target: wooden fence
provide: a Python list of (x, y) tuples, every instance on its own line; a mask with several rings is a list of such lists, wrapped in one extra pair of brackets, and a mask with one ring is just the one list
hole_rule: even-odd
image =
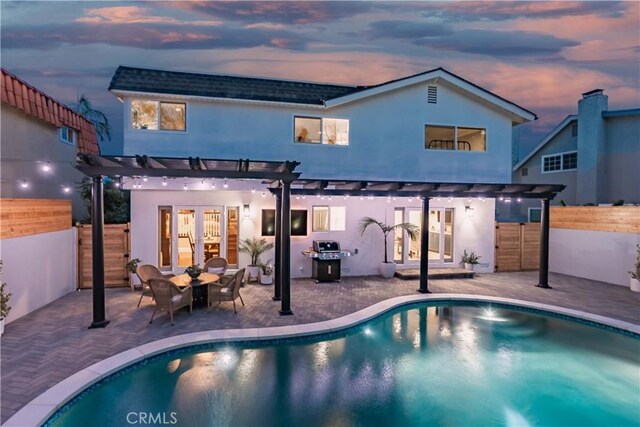
[[(130, 224), (108, 224), (104, 226), (104, 251), (105, 287), (116, 287), (129, 286), (129, 277), (125, 266), (129, 259), (130, 255)], [(92, 225), (77, 225), (78, 251), (78, 288), (85, 289), (92, 287)]]
[(14, 238), (50, 232), (72, 229), (71, 201), (66, 199), (32, 199), (2, 198), (0, 201), (0, 239)]
[(550, 207), (550, 227), (556, 228), (627, 233), (640, 233), (640, 206), (569, 206), (565, 207)]
[(511, 271), (534, 270), (538, 269), (539, 265), (540, 227), (540, 223), (496, 223), (495, 248), (495, 270), (501, 272)]

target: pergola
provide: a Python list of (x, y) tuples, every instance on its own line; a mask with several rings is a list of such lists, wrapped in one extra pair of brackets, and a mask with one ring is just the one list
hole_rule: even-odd
[(92, 178), (93, 296), (93, 321), (90, 328), (103, 327), (109, 323), (105, 318), (103, 217), (103, 193), (102, 180), (103, 176), (122, 177), (168, 177), (246, 179), (260, 180), (270, 185), (270, 191), (276, 198), (275, 263), (275, 282), (273, 299), (281, 302), (280, 315), (291, 315), (290, 286), (290, 234), (291, 195), (357, 196), (362, 197), (414, 197), (422, 199), (422, 212), (420, 272), (420, 284), (417, 292), (429, 294), (428, 277), (428, 256), (429, 202), (431, 198), (492, 198), (516, 200), (521, 199), (541, 199), (541, 225), (540, 264), (538, 287), (548, 288), (549, 203), (558, 193), (564, 189), (564, 185), (532, 184), (458, 183), (428, 182), (300, 179), (300, 173), (294, 172), (300, 162), (290, 161), (271, 161), (204, 159), (198, 157), (176, 158), (164, 158), (144, 156), (104, 156), (80, 154), (76, 168)]

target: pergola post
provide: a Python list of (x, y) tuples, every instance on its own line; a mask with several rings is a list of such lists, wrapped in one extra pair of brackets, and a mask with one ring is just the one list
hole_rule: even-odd
[(428, 285), (428, 267), (429, 225), (429, 204), (430, 198), (425, 195), (422, 201), (422, 214), (420, 256), (420, 284), (417, 292), (422, 293), (430, 293)]
[(103, 200), (103, 187), (102, 176), (94, 176), (92, 179), (92, 211), (91, 215), (92, 221), (92, 275), (93, 283), (92, 287), (93, 309), (93, 321), (88, 328), (102, 328), (108, 325), (109, 321), (105, 319), (104, 250), (104, 239), (103, 235), (104, 223)]
[(551, 288), (548, 284), (549, 244), (549, 230), (550, 226), (549, 221), (549, 205), (550, 199), (544, 197), (541, 201), (541, 220), (539, 264), (539, 283), (535, 286), (542, 288), (550, 289)]
[(281, 308), (278, 312), (282, 315), (293, 315), (290, 306), (290, 262), (291, 252), (290, 254), (291, 229), (290, 225), (291, 219), (290, 199), (291, 181), (283, 180), (281, 182), (280, 221), (280, 252), (280, 258), (279, 263), (280, 269), (279, 280), (279, 284), (281, 292)]
[(282, 258), (280, 253), (281, 247), (281, 232), (280, 234), (281, 226), (281, 194), (275, 191), (274, 196), (276, 201), (275, 216), (275, 228), (274, 232), (275, 238), (274, 280), (274, 294), (272, 298), (275, 301), (281, 301), (281, 281), (280, 277), (281, 261)]

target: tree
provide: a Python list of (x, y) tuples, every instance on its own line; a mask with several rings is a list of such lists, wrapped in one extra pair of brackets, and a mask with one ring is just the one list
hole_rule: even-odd
[(391, 226), (381, 222), (371, 217), (363, 217), (359, 223), (359, 230), (362, 236), (370, 225), (374, 225), (380, 228), (383, 233), (384, 241), (384, 263), (388, 263), (387, 245), (388, 235), (394, 230), (398, 229), (406, 232), (410, 239), (414, 241), (418, 238), (418, 234), (419, 228), (411, 223), (402, 223)]
[(95, 126), (96, 132), (100, 142), (107, 140), (111, 140), (109, 121), (105, 114), (100, 111), (93, 108), (92, 104), (88, 99), (86, 95), (82, 94), (78, 98), (77, 102), (74, 106), (75, 111), (91, 122)]
[[(126, 190), (122, 190), (114, 186), (113, 181), (108, 178), (104, 178), (104, 189), (103, 193), (104, 199), (104, 224), (121, 224), (129, 222), (130, 218), (130, 192)], [(80, 193), (88, 211), (88, 215), (82, 222), (86, 224), (91, 223), (91, 218), (92, 206), (91, 202), (92, 198), (92, 182), (89, 177), (85, 177), (79, 186)]]

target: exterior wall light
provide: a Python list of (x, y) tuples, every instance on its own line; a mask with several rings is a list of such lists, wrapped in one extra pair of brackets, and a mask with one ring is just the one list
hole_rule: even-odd
[(248, 204), (244, 204), (243, 207), (243, 215), (245, 218), (249, 218), (250, 216), (250, 205)]

